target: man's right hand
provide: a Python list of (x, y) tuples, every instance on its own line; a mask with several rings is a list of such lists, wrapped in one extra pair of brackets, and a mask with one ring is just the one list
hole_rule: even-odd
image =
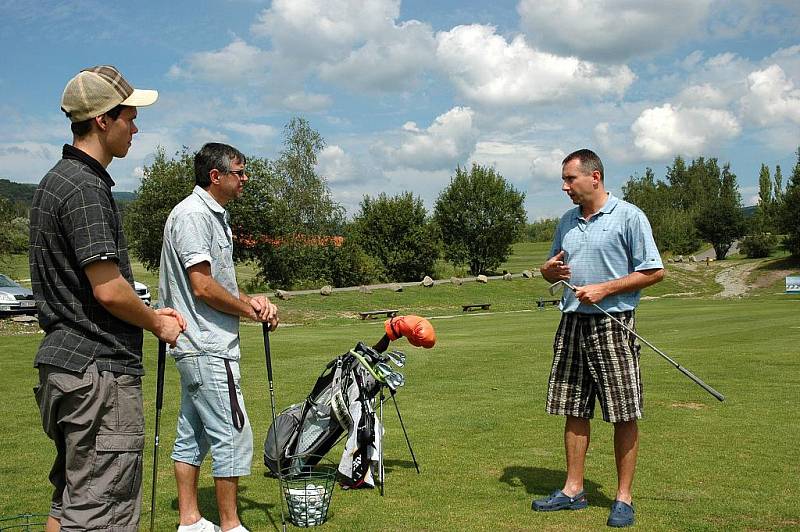
[(155, 310), (156, 318), (156, 326), (153, 332), (159, 340), (166, 342), (171, 347), (175, 347), (178, 337), (186, 328), (186, 323), (183, 317), (176, 310), (169, 308), (165, 308)]
[(552, 283), (562, 280), (569, 280), (571, 275), (571, 269), (564, 261), (565, 252), (562, 250), (547, 261), (544, 264), (540, 269), (543, 278)]

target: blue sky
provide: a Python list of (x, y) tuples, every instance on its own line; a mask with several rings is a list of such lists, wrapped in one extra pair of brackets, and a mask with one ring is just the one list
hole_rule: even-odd
[(800, 3), (795, 0), (567, 0), (471, 1), (232, 0), (215, 2), (0, 1), (0, 39), (4, 55), (0, 83), (0, 176), (19, 182), (37, 182), (60, 156), (60, 146), (72, 138), (58, 102), (65, 82), (82, 68), (98, 64), (115, 64), (135, 86), (160, 90), (159, 102), (139, 112), (139, 130), (127, 159), (113, 161), (110, 170), (121, 190), (135, 190), (158, 145), (173, 153), (185, 145), (195, 150), (206, 141), (230, 142), (249, 154), (273, 158), (280, 149), (282, 128), (293, 115), (304, 116), (327, 140), (317, 170), (327, 178), (335, 199), (354, 214), (363, 194), (414, 192), (430, 208), (458, 165), (491, 164), (526, 197), (529, 219), (557, 216), (572, 205), (560, 191), (560, 159), (572, 150), (590, 146), (605, 160), (607, 188), (616, 194), (629, 176), (651, 166), (660, 178), (673, 157), (715, 156), (731, 165), (738, 177), (745, 205), (755, 203), (759, 164), (780, 165), (788, 176), (800, 141)]

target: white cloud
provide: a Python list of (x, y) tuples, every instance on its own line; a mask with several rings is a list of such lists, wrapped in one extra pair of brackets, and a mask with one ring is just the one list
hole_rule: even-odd
[(580, 97), (600, 98), (608, 96), (622, 96), (636, 77), (627, 66), (604, 67), (574, 58), (557, 56), (530, 48), (522, 36), (517, 36), (510, 42), (496, 33), (495, 27), (481, 25), (457, 26), (450, 31), (437, 34), (437, 57), (442, 68), (456, 87), (466, 98), (484, 104), (496, 106), (507, 106), (559, 102)]
[(412, 88), (417, 84), (420, 73), (434, 64), (435, 41), (430, 26), (416, 21), (410, 21), (397, 26), (388, 27), (384, 33), (369, 41), (361, 47), (353, 50), (342, 60), (325, 62), (320, 68), (320, 77), (324, 80), (334, 82), (352, 89), (361, 90), (399, 91)]
[(701, 107), (718, 108), (725, 107), (731, 100), (731, 95), (726, 93), (718, 87), (715, 87), (708, 83), (697, 85), (691, 85), (683, 89), (677, 96), (675, 101), (682, 105), (692, 107)]
[(266, 80), (271, 61), (270, 53), (248, 44), (237, 37), (229, 44), (220, 50), (207, 52), (197, 52), (188, 56), (183, 65), (174, 65), (168, 70), (168, 75), (173, 78), (200, 79), (226, 85), (247, 83)]
[(335, 58), (373, 37), (379, 37), (399, 15), (400, 0), (373, 0), (366, 2), (359, 0), (275, 0), (270, 7), (261, 12), (256, 23), (251, 27), (251, 31), (257, 36), (270, 38), (276, 50), (293, 57), (311, 59)]
[(634, 57), (655, 52), (681, 43), (685, 38), (696, 35), (708, 16), (711, 0), (672, 0), (668, 2), (661, 0), (520, 0), (517, 9), (521, 17), (521, 24), (532, 42), (558, 53), (602, 61), (622, 62)]
[(62, 145), (30, 141), (21, 142), (6, 142), (0, 143), (0, 175), (17, 182), (34, 183), (39, 182), (46, 172), (55, 165), (61, 157)]
[(543, 182), (549, 181), (561, 175), (561, 162), (566, 154), (560, 149), (547, 150), (532, 142), (510, 142), (499, 140), (487, 140), (478, 142), (470, 159), (470, 163), (493, 167), (498, 173), (521, 189), (532, 188), (536, 189)]
[(343, 148), (337, 145), (328, 145), (318, 155), (317, 171), (328, 180), (329, 183), (336, 184), (358, 181), (364, 177), (360, 172), (359, 166), (352, 156), (345, 152)]
[(752, 72), (747, 76), (748, 91), (741, 101), (743, 111), (751, 120), (760, 125), (768, 125), (785, 121), (790, 121), (800, 124), (800, 89), (796, 88), (792, 80), (787, 79), (785, 72), (780, 66), (773, 64), (765, 69)]
[(224, 128), (250, 137), (257, 141), (263, 141), (271, 138), (276, 135), (276, 129), (272, 126), (266, 124), (252, 123), (245, 123), (231, 122), (223, 125)]
[(651, 108), (644, 110), (631, 127), (634, 138), (634, 144), (640, 151), (644, 157), (655, 160), (665, 160), (677, 155), (695, 156), (707, 153), (711, 147), (722, 141), (738, 136), (741, 131), (741, 126), (735, 117), (728, 111), (708, 108), (674, 106), (668, 103), (658, 107)]
[(288, 110), (306, 112), (314, 112), (326, 109), (331, 105), (332, 101), (330, 96), (324, 94), (312, 93), (302, 91), (289, 94), (283, 98), (282, 103)]
[(466, 160), (475, 147), (477, 132), (473, 125), (474, 112), (468, 107), (456, 107), (437, 117), (431, 125), (424, 130), (420, 130), (413, 122), (404, 124), (400, 136), (399, 145), (388, 145), (383, 141), (374, 148), (378, 155), (392, 168), (413, 168), (421, 170), (436, 170), (452, 168)]

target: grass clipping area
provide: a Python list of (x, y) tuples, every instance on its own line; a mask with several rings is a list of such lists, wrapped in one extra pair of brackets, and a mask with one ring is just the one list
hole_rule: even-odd
[[(359, 294), (297, 298), (280, 304), (297, 317), (314, 312), (325, 319), (294, 320), (307, 325), (280, 328), (271, 335), (276, 399), (279, 410), (304, 399), (327, 362), (361, 340), (373, 344), (382, 334), (382, 319), (361, 321), (347, 313), (387, 306), (432, 317), (439, 341), (433, 350), (414, 349), (403, 339), (394, 344), (409, 356), (403, 371), (407, 381), (396, 397), (422, 472), (416, 473), (392, 404), (385, 404), (386, 497), (377, 490), (335, 491), (326, 530), (603, 530), (616, 487), (611, 427), (596, 419), (586, 467), (586, 486), (590, 507), (578, 512), (532, 513), (530, 499), (545, 496), (564, 481), (563, 419), (543, 413), (553, 339), (560, 314), (557, 309), (536, 310), (535, 298), (545, 295), (546, 284), (540, 280), (494, 281), (482, 286), (415, 288), (400, 293), (372, 294), (367, 301)], [(728, 397), (721, 404), (647, 348), (642, 350), (645, 409), (634, 497), (641, 530), (773, 530), (799, 527), (796, 436), (800, 431), (796, 410), (800, 379), (800, 357), (796, 349), (799, 296), (766, 296), (731, 300), (662, 298), (643, 302), (638, 313), (639, 333)], [(31, 363), (41, 335), (2, 335), (4, 358), (0, 381), (8, 406), (0, 411), (3, 430), (0, 473), (8, 489), (0, 491), (0, 516), (47, 512), (51, 489), (46, 478), (55, 452), (42, 430), (32, 392), (37, 377)], [(242, 326), (242, 386), (254, 434), (253, 474), (240, 480), (240, 516), (251, 531), (280, 529), (277, 480), (266, 476), (261, 454), (271, 414), (260, 327)], [(156, 530), (173, 530), (177, 523), (176, 497), (170, 455), (179, 403), (178, 377), (172, 361), (168, 361), (162, 418)], [(147, 429), (144, 465), (143, 527), (149, 520), (153, 441), (156, 343), (146, 334), (145, 408)], [(205, 517), (218, 522), (208, 459), (200, 477), (200, 506)], [(462, 313), (460, 303), (492, 302), (490, 313)], [(338, 463), (341, 446), (327, 456)]]

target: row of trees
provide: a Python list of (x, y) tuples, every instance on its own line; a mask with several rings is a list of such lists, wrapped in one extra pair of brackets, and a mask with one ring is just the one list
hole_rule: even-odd
[(734, 241), (742, 238), (741, 249), (749, 256), (768, 256), (778, 244), (778, 234), (785, 234), (784, 246), (794, 255), (800, 255), (800, 231), (797, 223), (800, 206), (800, 149), (797, 151), (798, 160), (786, 189), (783, 188), (781, 169), (777, 166), (773, 177), (767, 165), (762, 165), (759, 180), (760, 189), (758, 206), (749, 220), (745, 217), (736, 176), (728, 164), (720, 166), (716, 158), (699, 157), (688, 164), (682, 157), (676, 157), (666, 171), (665, 180), (657, 180), (651, 168), (646, 168), (644, 176), (632, 176), (623, 187), (623, 198), (641, 208), (647, 215), (651, 223), (656, 241), (661, 250), (682, 254), (693, 253), (705, 242), (712, 243), (717, 259), (723, 259)]
[[(346, 220), (343, 208), (332, 199), (327, 183), (315, 170), (318, 155), (324, 147), (324, 140), (304, 119), (294, 118), (285, 126), (283, 150), (276, 160), (254, 157), (247, 159), (248, 181), (242, 197), (229, 205), (236, 246), (236, 258), (256, 261), (261, 279), (275, 288), (299, 288), (331, 283), (335, 286), (357, 285), (377, 281), (401, 281), (418, 280), (433, 273), (435, 261), (441, 257), (459, 268), (467, 267), (472, 274), (491, 272), (507, 259), (513, 242), (519, 239), (525, 225), (524, 194), (516, 190), (491, 168), (475, 165), (468, 169), (458, 167), (450, 183), (437, 199), (433, 213), (427, 212), (420, 198), (407, 191), (397, 195), (365, 196), (351, 222)], [(125, 229), (133, 253), (150, 270), (158, 268), (164, 224), (171, 209), (191, 192), (194, 185), (192, 153), (185, 149), (170, 159), (163, 150), (158, 151), (152, 164), (145, 168), (137, 199), (128, 205), (125, 212)]]

